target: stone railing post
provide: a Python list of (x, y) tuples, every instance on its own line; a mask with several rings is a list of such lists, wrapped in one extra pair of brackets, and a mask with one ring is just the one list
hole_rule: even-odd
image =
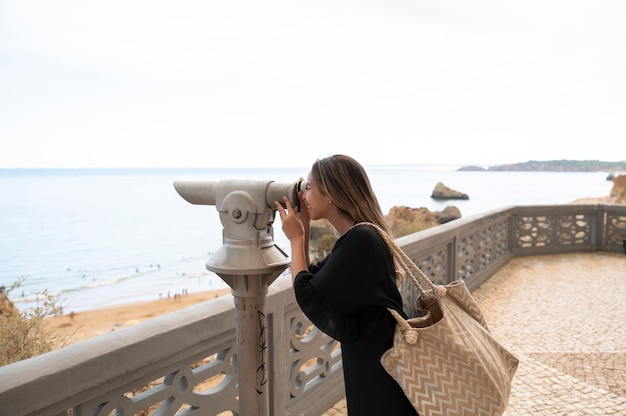
[(208, 259), (206, 267), (222, 278), (230, 287), (235, 300), (237, 361), (239, 400), (239, 414), (265, 416), (269, 415), (269, 400), (268, 393), (269, 373), (265, 301), (269, 286), (289, 265), (288, 256), (274, 243), (273, 226), (276, 212), (275, 201), (282, 201), (284, 196), (288, 196), (293, 203), (297, 203), (297, 191), (301, 183), (281, 184), (271, 181), (223, 180), (218, 182), (198, 182), (176, 181), (173, 186), (183, 198), (193, 204), (216, 205), (223, 228), (223, 245)]

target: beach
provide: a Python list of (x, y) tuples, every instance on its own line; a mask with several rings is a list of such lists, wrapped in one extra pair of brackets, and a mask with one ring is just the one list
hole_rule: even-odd
[(132, 303), (116, 306), (60, 315), (47, 318), (48, 330), (59, 336), (64, 343), (58, 347), (65, 346), (88, 339), (96, 337), (102, 334), (116, 330), (123, 327), (133, 325), (150, 319), (162, 315), (221, 296), (231, 293), (230, 288), (220, 290), (190, 293), (178, 296), (173, 296), (152, 301)]

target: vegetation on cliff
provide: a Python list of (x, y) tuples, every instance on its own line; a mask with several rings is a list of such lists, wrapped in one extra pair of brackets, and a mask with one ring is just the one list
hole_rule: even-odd
[(20, 278), (10, 288), (0, 287), (0, 346), (0, 366), (6, 365), (47, 352), (64, 345), (68, 344), (68, 339), (47, 330), (45, 318), (62, 313), (61, 300), (45, 291), (38, 294), (41, 303), (35, 307), (29, 308), (21, 312), (15, 307), (9, 299), (9, 293), (21, 286), (24, 278)]
[(565, 172), (609, 172), (626, 171), (626, 161), (614, 162), (610, 162), (594, 160), (560, 160), (538, 161), (533, 160), (521, 163), (497, 165), (486, 168), (475, 166), (465, 166), (459, 169), (459, 171), (542, 171)]

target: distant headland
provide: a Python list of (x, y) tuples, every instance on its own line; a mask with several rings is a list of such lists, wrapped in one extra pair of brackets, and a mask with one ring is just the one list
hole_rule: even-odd
[(497, 165), (486, 168), (478, 166), (465, 166), (458, 169), (458, 171), (540, 171), (563, 172), (621, 172), (626, 171), (626, 161), (616, 162), (609, 162), (594, 160), (560, 160), (538, 161), (531, 160), (531, 161), (521, 163)]

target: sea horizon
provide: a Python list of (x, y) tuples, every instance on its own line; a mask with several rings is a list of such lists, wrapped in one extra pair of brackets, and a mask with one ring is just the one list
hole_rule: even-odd
[[(222, 245), (222, 227), (215, 207), (192, 205), (182, 199), (173, 188), (173, 181), (180, 180), (262, 179), (283, 182), (293, 182), (308, 173), (301, 167), (259, 168), (221, 168), (39, 168), (0, 169), (0, 190), (5, 196), (0, 203), (0, 217), (3, 223), (0, 238), (0, 284), (9, 287), (18, 278), (26, 278), (23, 286), (10, 295), (12, 300), (20, 309), (36, 305), (36, 292), (46, 289), (63, 300), (66, 313), (155, 299), (186, 290), (192, 292), (221, 289), (229, 287), (218, 277), (205, 269), (206, 260)], [(457, 164), (365, 166), (385, 215), (396, 205), (440, 211), (449, 205), (456, 206), (465, 217), (510, 205), (568, 203), (580, 198), (607, 196), (611, 189), (604, 173), (546, 172), (461, 172), (453, 169)], [(469, 195), (469, 200), (433, 200), (429, 196), (437, 182)], [(277, 219), (274, 228), (275, 243), (287, 253), (289, 246)]]

